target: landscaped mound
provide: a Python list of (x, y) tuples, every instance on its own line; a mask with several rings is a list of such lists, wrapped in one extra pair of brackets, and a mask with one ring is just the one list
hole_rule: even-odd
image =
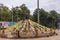
[(5, 37), (40, 37), (38, 36), (42, 37), (40, 36), (46, 36), (53, 35), (54, 32), (55, 34), (55, 30), (48, 28), (39, 24), (34, 22), (29, 19), (25, 19), (27, 20), (22, 20), (20, 21), (16, 24), (12, 26), (11, 26), (5, 30), (5, 34), (3, 34), (7, 36)]

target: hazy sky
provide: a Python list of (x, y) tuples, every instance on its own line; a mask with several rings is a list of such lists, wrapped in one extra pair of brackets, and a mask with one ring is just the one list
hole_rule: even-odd
[[(25, 5), (26, 3), (26, 6), (30, 9), (31, 13), (31, 15), (35, 8), (36, 10), (37, 7), (37, 0), (0, 0), (0, 4), (1, 3), (10, 8), (12, 8), (12, 6), (13, 4), (13, 7), (18, 6), (19, 6), (24, 3)], [(40, 4), (39, 2), (40, 6), (40, 8), (42, 8), (47, 11), (55, 9), (53, 10), (56, 10), (59, 14), (60, 12), (60, 0), (40, 0)]]

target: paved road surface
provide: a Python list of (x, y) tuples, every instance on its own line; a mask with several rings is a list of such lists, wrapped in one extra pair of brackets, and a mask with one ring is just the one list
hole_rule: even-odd
[(33, 38), (27, 39), (8, 39), (0, 38), (0, 40), (60, 40), (60, 35), (60, 30), (56, 32), (59, 34), (59, 35), (55, 36), (47, 37), (37, 38), (35, 38), (31, 39)]

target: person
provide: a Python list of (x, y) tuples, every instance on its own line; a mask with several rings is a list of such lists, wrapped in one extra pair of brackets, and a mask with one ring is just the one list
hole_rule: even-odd
[(38, 31), (39, 30), (35, 29), (36, 34), (36, 38), (38, 35)]
[(2, 26), (2, 34), (4, 34), (5, 33), (4, 28), (4, 26)]
[(16, 30), (16, 33), (19, 39), (20, 36), (19, 35), (19, 30)]

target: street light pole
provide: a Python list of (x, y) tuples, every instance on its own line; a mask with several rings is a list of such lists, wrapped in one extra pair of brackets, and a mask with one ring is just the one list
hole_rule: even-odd
[(38, 14), (37, 12), (38, 18), (37, 16), (38, 20), (38, 25), (39, 23), (39, 0), (37, 0), (37, 4)]

